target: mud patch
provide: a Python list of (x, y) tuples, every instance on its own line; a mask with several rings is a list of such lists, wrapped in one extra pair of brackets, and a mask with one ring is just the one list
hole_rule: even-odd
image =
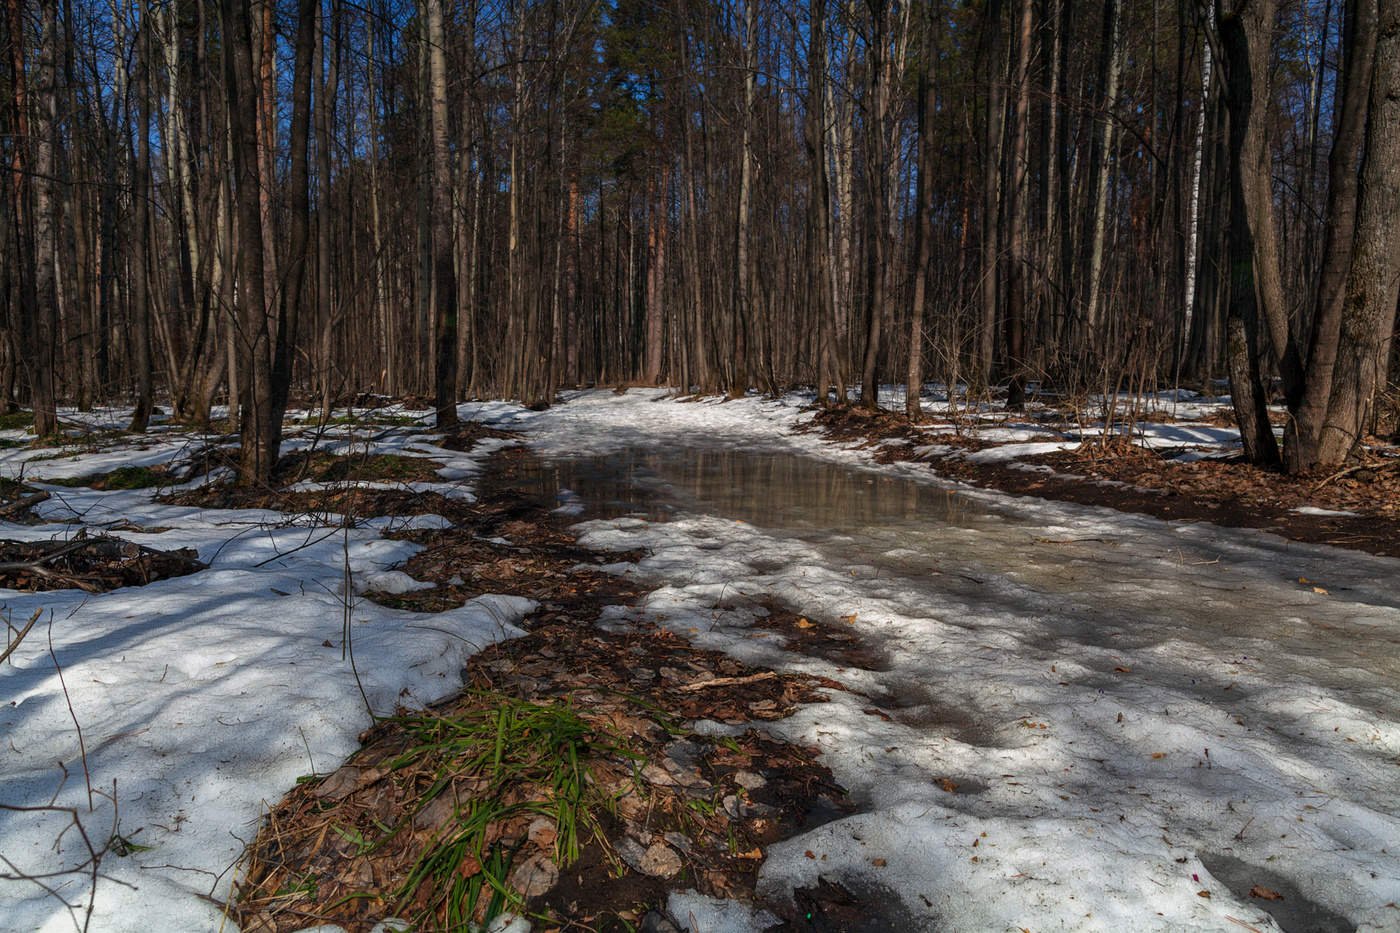
[(788, 649), (801, 654), (823, 658), (839, 666), (881, 672), (890, 670), (891, 665), (886, 651), (871, 645), (853, 633), (842, 631), (833, 624), (813, 621), (805, 616), (769, 602), (761, 607), (767, 612), (755, 619), (755, 625), (782, 634), (787, 641)]

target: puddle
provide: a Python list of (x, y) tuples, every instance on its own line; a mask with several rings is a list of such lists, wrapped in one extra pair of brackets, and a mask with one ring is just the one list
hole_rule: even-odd
[(632, 516), (664, 522), (685, 511), (697, 512), (795, 532), (849, 530), (913, 519), (960, 524), (985, 513), (984, 509), (951, 490), (784, 453), (722, 448), (629, 448), (607, 456), (539, 462), (536, 468), (522, 471), (513, 484), (524, 491), (576, 510), (582, 520)]

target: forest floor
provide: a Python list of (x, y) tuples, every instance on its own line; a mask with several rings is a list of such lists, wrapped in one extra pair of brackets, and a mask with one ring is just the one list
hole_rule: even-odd
[(1134, 419), (1134, 447), (1090, 419), (1044, 410), (1026, 417), (929, 400), (930, 422), (811, 409), (810, 399), (684, 400), (641, 390), (579, 393), (543, 414), (501, 402), (462, 406), (463, 429), (446, 436), (427, 427), (431, 414), (397, 405), (352, 410), (325, 427), (295, 415), (274, 487), (248, 492), (227, 485), (228, 438), (161, 425), (142, 438), (116, 430), (124, 412), (69, 413), (66, 443), (36, 448), (18, 431), (0, 432), (0, 610), (10, 622), (0, 672), (0, 930), (125, 929), (370, 930), (391, 916), (444, 931), (494, 916), (493, 931), (556, 930), (1255, 929), (1400, 930), (1400, 694), (1400, 604), (1392, 556), (1395, 488), (1389, 448), (1345, 475), (1279, 482), (1230, 462), (1234, 434), (1205, 399)]
[(1265, 530), (1299, 542), (1320, 543), (1391, 556), (1400, 556), (1400, 446), (1372, 436), (1359, 459), (1339, 471), (1296, 477), (1243, 463), (1229, 408), (1187, 406), (1178, 419), (1160, 408), (1130, 430), (1105, 432), (1101, 425), (1076, 414), (1043, 409), (1034, 417), (998, 412), (965, 414), (952, 423), (935, 415), (918, 424), (899, 412), (846, 407), (819, 412), (811, 425), (832, 442), (870, 446), (878, 463), (919, 462), (945, 478), (1007, 493), (1110, 508), (1163, 518)]

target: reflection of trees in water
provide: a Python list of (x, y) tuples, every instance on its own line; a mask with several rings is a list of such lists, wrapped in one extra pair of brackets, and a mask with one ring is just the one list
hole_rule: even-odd
[(856, 470), (799, 456), (713, 448), (632, 448), (612, 455), (552, 463), (545, 466), (540, 492), (555, 496), (560, 488), (569, 488), (582, 497), (589, 516), (606, 516), (641, 512), (653, 518), (665, 518), (668, 499), (680, 507), (771, 526), (807, 525), (830, 526), (875, 524), (889, 521), (918, 520), (962, 523), (971, 517), (975, 507), (953, 491), (898, 478)]

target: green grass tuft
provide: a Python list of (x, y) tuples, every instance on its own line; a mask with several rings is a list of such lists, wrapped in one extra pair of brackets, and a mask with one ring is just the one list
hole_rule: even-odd
[(151, 488), (170, 484), (170, 478), (166, 473), (146, 466), (129, 466), (118, 468), (106, 474), (93, 474), (75, 477), (46, 479), (46, 483), (68, 487), (88, 487), (104, 490), (123, 490)]
[[(616, 737), (601, 735), (567, 703), (539, 704), (484, 693), (476, 695), (490, 702), (447, 717), (424, 713), (398, 719), (414, 743), (390, 765), (395, 770), (409, 768), (432, 778), (418, 802), (420, 809), (464, 778), (477, 784), (447, 826), (418, 859), (397, 894), (396, 913), (419, 901), (422, 889), (432, 892), (414, 921), (418, 928), (466, 929), (477, 922), (488, 923), (505, 910), (520, 906), (520, 897), (506, 885), (515, 849), (487, 839), (492, 826), (513, 816), (537, 814), (553, 820), (556, 830), (554, 861), (562, 870), (578, 858), (583, 844), (598, 831), (595, 813), (612, 802), (592, 783), (586, 761), (595, 754), (617, 754), (638, 757), (618, 744)], [(542, 788), (544, 799), (521, 799), (521, 788)], [(464, 878), (459, 866), (474, 859), (482, 869)]]
[(32, 428), (34, 416), (32, 411), (22, 411), (4, 414), (0, 414), (0, 430), (22, 430)]

